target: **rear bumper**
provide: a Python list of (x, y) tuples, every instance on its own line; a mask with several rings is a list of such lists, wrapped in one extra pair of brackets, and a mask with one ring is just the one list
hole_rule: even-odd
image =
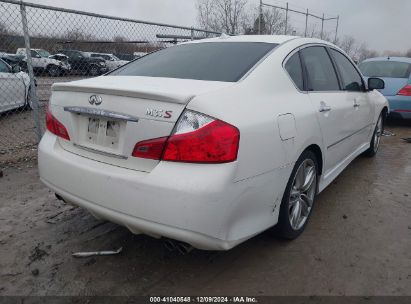
[(405, 96), (386, 96), (387, 99), (389, 103), (390, 111), (390, 116), (395, 117), (400, 117), (408, 119), (411, 119), (411, 97)]
[(156, 238), (165, 237), (186, 242), (197, 248), (207, 250), (228, 250), (249, 238), (232, 241), (227, 241), (212, 237), (203, 234), (188, 230), (162, 224), (154, 222), (119, 212), (118, 211), (103, 207), (95, 203), (83, 199), (75, 195), (71, 194), (42, 178), (41, 181), (48, 187), (53, 190), (58, 194), (66, 201), (86, 209), (97, 218), (102, 219), (127, 227), (133, 234), (145, 234)]
[(237, 164), (203, 165), (161, 162), (149, 173), (125, 169), (91, 160), (63, 150), (55, 136), (46, 131), (39, 147), (39, 169), (41, 181), (67, 201), (85, 208), (97, 217), (111, 221), (127, 227), (130, 231), (136, 234), (142, 233), (156, 237), (165, 237), (189, 243), (197, 248), (211, 250), (227, 250), (277, 223), (279, 205), (275, 208), (275, 202), (281, 201), (283, 183), (282, 178), (283, 171), (275, 171), (253, 178), (238, 182), (234, 181)]

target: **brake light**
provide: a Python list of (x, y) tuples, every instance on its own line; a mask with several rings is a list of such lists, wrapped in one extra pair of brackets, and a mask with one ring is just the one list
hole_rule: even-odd
[(397, 95), (406, 96), (411, 96), (411, 85), (406, 85), (405, 87), (400, 90), (397, 94)]
[(186, 110), (180, 118), (172, 135), (167, 138), (162, 138), (149, 140), (137, 143), (133, 151), (133, 156), (161, 160), (179, 162), (208, 163), (222, 163), (231, 162), (236, 160), (238, 151), (240, 134), (237, 128), (220, 120), (215, 119), (200, 113)]
[(66, 127), (53, 116), (49, 108), (47, 108), (46, 113), (46, 124), (47, 130), (48, 130), (52, 133), (64, 139), (69, 140), (70, 140), (69, 134), (68, 133)]

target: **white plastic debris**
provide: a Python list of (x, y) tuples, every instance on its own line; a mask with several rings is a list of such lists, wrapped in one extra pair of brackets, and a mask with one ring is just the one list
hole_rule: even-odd
[(119, 249), (112, 251), (103, 251), (85, 252), (76, 252), (72, 254), (72, 256), (78, 258), (82, 258), (94, 256), (102, 256), (115, 255), (120, 253), (123, 249), (123, 247), (120, 247)]

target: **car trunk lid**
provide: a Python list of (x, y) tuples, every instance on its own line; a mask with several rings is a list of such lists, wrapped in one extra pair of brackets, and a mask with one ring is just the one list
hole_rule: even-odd
[(232, 85), (231, 83), (148, 77), (126, 76), (103, 76), (101, 77), (68, 83), (53, 84), (53, 92), (50, 105), (53, 114), (67, 129), (70, 136), (70, 141), (59, 139), (61, 146), (66, 150), (84, 157), (118, 166), (135, 170), (149, 172), (158, 164), (157, 160), (138, 158), (131, 156), (135, 144), (141, 141), (170, 135), (176, 122), (190, 100), (196, 96)]

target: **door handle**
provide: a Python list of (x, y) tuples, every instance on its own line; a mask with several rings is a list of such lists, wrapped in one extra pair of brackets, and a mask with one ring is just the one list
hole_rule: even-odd
[(321, 102), (320, 105), (319, 112), (321, 112), (322, 113), (331, 111), (331, 107), (326, 104), (325, 102)]
[(355, 98), (354, 101), (353, 107), (355, 108), (359, 108), (360, 106), (360, 102), (359, 104), (357, 98)]

